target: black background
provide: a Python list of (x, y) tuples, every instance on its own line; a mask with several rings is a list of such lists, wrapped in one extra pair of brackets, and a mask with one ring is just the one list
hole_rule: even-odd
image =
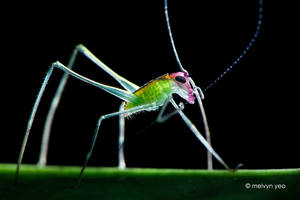
[[(1, 46), (1, 105), (0, 162), (9, 163), (16, 162), (28, 119), (35, 99), (49, 65), (56, 60), (66, 64), (75, 45), (82, 43), (105, 63), (118, 73), (138, 85), (142, 85), (150, 80), (167, 73), (179, 71), (169, 40), (164, 16), (163, 1), (107, 1), (72, 3), (65, 5), (51, 1), (35, 4), (25, 3), (2, 6), (7, 12), (1, 16)], [(253, 169), (270, 168), (292, 168), (299, 167), (298, 128), (298, 61), (299, 45), (294, 28), (298, 25), (294, 22), (292, 5), (265, 2), (263, 23), (260, 35), (254, 45), (238, 65), (220, 81), (206, 92), (204, 102), (211, 131), (213, 146), (220, 155), (232, 168), (239, 163), (243, 163), (245, 168)], [(258, 1), (188, 1), (169, 1), (169, 13), (176, 46), (182, 62), (198, 86), (205, 88), (239, 56), (255, 32), (258, 14)], [(49, 153), (49, 165), (81, 165), (87, 152), (97, 120), (101, 115), (117, 111), (122, 101), (94, 87), (72, 78), (68, 83), (55, 119), (51, 137)], [(126, 136), (131, 139), (124, 145), (128, 167), (182, 168), (206, 168), (205, 149), (184, 124), (180, 117), (176, 116), (162, 124), (156, 124), (139, 134), (137, 134), (156, 119), (157, 112), (139, 114), (126, 121)], [(118, 121), (116, 117), (103, 122), (94, 152), (90, 161), (89, 166), (116, 166), (118, 146), (117, 142), (118, 130)], [(62, 72), (57, 69), (52, 76), (36, 116), (25, 154), (24, 163), (37, 163), (42, 130), (48, 108)], [(113, 86), (120, 87), (113, 79), (80, 54), (73, 70), (85, 76), (102, 83)], [(201, 117), (197, 105), (186, 105), (184, 111), (203, 133)], [(223, 169), (216, 161), (214, 167)], [(184, 100), (176, 97), (177, 102)]]

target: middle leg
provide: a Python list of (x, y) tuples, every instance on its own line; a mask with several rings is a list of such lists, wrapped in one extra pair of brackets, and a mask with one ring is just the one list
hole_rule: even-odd
[(141, 111), (157, 109), (158, 107), (154, 104), (147, 104), (141, 106), (132, 108), (127, 110), (124, 110), (108, 114), (101, 116), (98, 121), (97, 124), (92, 140), (89, 151), (88, 152), (80, 173), (78, 180), (78, 185), (79, 187), (82, 177), (82, 175), (86, 167), (90, 157), (93, 151), (94, 146), (99, 132), (99, 130), (101, 123), (104, 119), (108, 119), (115, 116), (118, 116), (126, 114), (131, 114), (136, 113)]
[[(125, 138), (125, 116), (121, 114), (120, 116), (119, 114), (119, 137), (118, 144), (119, 146), (120, 147), (123, 145)], [(125, 159), (124, 154), (124, 148), (123, 148), (119, 148), (118, 157), (118, 165), (119, 169), (125, 169), (126, 167)], [(124, 111), (125, 106), (125, 102), (123, 102), (120, 107), (119, 109), (119, 113), (120, 112)]]

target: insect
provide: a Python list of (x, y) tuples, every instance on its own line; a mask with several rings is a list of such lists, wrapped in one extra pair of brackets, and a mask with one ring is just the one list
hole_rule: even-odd
[[(32, 124), (41, 99), (54, 69), (56, 68), (65, 72), (61, 80), (51, 104), (46, 121), (41, 148), (39, 163), (42, 167), (46, 164), (47, 150), (51, 126), (55, 112), (61, 97), (69, 76), (72, 76), (89, 84), (99, 88), (117, 97), (123, 101), (120, 106), (119, 111), (103, 115), (99, 118), (94, 133), (91, 144), (79, 176), (78, 183), (79, 184), (83, 173), (86, 167), (93, 150), (99, 131), (102, 121), (114, 117), (119, 117), (119, 145), (122, 145), (124, 141), (125, 117), (144, 111), (151, 111), (160, 110), (158, 115), (156, 121), (161, 123), (167, 120), (175, 114), (179, 114), (187, 126), (191, 131), (207, 149), (208, 165), (208, 169), (212, 169), (212, 155), (227, 169), (231, 169), (228, 166), (212, 147), (210, 143), (210, 135), (206, 117), (202, 102), (204, 96), (202, 90), (196, 85), (186, 69), (183, 68), (176, 50), (172, 34), (168, 13), (168, 2), (165, 0), (164, 5), (166, 21), (169, 35), (172, 46), (180, 71), (163, 75), (147, 83), (141, 87), (127, 80), (115, 72), (101, 61), (90, 51), (84, 45), (79, 45), (75, 48), (67, 66), (57, 61), (52, 64), (47, 73), (40, 89), (32, 110), (27, 126), (20, 152), (18, 160), (15, 178), (15, 184), (17, 183), (21, 164)], [(121, 89), (96, 82), (77, 73), (71, 70), (79, 51), (103, 70), (114, 78), (124, 89)], [(200, 133), (196, 127), (183, 112), (184, 107), (182, 103), (177, 104), (172, 97), (173, 94), (177, 94), (190, 104), (194, 104), (197, 100), (202, 115), (203, 123), (205, 128), (206, 138)], [(207, 87), (203, 91), (205, 91), (212, 86), (233, 68), (247, 52), (253, 44), (259, 33), (262, 21), (262, 0), (259, 0), (259, 13), (257, 27), (253, 37), (240, 56), (219, 76)], [(123, 149), (122, 147), (119, 152), (119, 168), (123, 170), (126, 166)], [(175, 109), (172, 113), (165, 114), (166, 107), (170, 102)]]

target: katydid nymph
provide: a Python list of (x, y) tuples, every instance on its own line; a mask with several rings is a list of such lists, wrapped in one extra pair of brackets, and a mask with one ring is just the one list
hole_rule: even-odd
[[(156, 79), (150, 81), (141, 87), (129, 81), (116, 73), (101, 61), (89, 50), (84, 45), (79, 45), (75, 48), (67, 66), (64, 65), (58, 61), (54, 62), (47, 73), (40, 89), (32, 110), (28, 123), (18, 159), (15, 180), (15, 184), (17, 183), (21, 164), (29, 135), (39, 104), (54, 69), (59, 69), (65, 72), (61, 79), (51, 104), (49, 110), (44, 128), (43, 136), (38, 164), (45, 167), (47, 159), (48, 144), (52, 122), (57, 108), (69, 76), (71, 76), (97, 87), (117, 97), (123, 101), (120, 106), (119, 111), (103, 115), (99, 118), (94, 133), (90, 147), (87, 154), (79, 176), (78, 183), (79, 184), (83, 173), (87, 165), (89, 159), (93, 151), (94, 147), (100, 128), (102, 121), (114, 117), (119, 117), (119, 145), (121, 146), (124, 142), (125, 118), (133, 114), (136, 114), (142, 111), (159, 111), (156, 121), (162, 123), (178, 113), (182, 119), (190, 130), (207, 149), (207, 163), (208, 169), (213, 169), (212, 160), (212, 155), (226, 169), (230, 169), (229, 167), (211, 146), (209, 129), (202, 101), (204, 99), (204, 95), (201, 89), (194, 82), (187, 70), (183, 68), (176, 50), (172, 34), (168, 13), (168, 1), (164, 0), (164, 8), (167, 28), (172, 46), (180, 71), (162, 75)], [(121, 89), (96, 82), (79, 74), (72, 70), (75, 61), (79, 51), (81, 53), (103, 70), (114, 78), (124, 89)], [(193, 104), (197, 101), (201, 112), (206, 138), (202, 135), (188, 117), (183, 112), (184, 107), (183, 103), (177, 104), (172, 97), (173, 94), (177, 94), (189, 104)], [(239, 57), (219, 76), (207, 87), (203, 90), (204, 92), (218, 81), (239, 62), (253, 44), (259, 33), (262, 21), (262, 0), (259, 0), (259, 12), (256, 30), (252, 38)], [(123, 147), (119, 149), (118, 167), (121, 169), (126, 168)], [(165, 114), (166, 107), (170, 102), (175, 109), (172, 113)]]

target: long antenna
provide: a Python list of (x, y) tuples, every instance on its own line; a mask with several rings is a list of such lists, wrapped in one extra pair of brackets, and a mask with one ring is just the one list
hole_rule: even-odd
[[(253, 36), (248, 44), (242, 52), (239, 57), (237, 57), (235, 61), (221, 74), (202, 91), (204, 92), (211, 87), (228, 73), (235, 65), (239, 63), (242, 58), (243, 58), (255, 41), (260, 31), (262, 22), (263, 14), (263, 0), (259, 0), (259, 9), (257, 25), (256, 30)], [(165, 12), (165, 16), (170, 39), (172, 46), (173, 51), (175, 55), (177, 62), (179, 66), (182, 71), (186, 72), (181, 63), (174, 43), (173, 37), (169, 20), (168, 11), (168, 4), (167, 0), (164, 0)]]
[(171, 42), (172, 48), (176, 58), (178, 64), (180, 68), (183, 72), (187, 72), (186, 71), (183, 67), (181, 63), (178, 55), (177, 52), (173, 38), (173, 37), (170, 24), (169, 20), (168, 9), (168, 2), (169, 1), (165, 0), (164, 3), (165, 16), (168, 30), (169, 34), (169, 37)]
[[(211, 145), (211, 139), (210, 132), (204, 108), (201, 99), (205, 99), (202, 91), (200, 87), (196, 86), (192, 78), (190, 77), (189, 76), (189, 81), (191, 84), (199, 106), (201, 112), (203, 124), (205, 129), (206, 140), (205, 143), (206, 141), (210, 147)], [(170, 39), (174, 53), (175, 56), (178, 64), (180, 68), (184, 73), (188, 74), (187, 70), (184, 69), (181, 63), (178, 55), (176, 49), (171, 30), (168, 13), (168, 5), (167, 0), (164, 1), (165, 7), (165, 16), (168, 30)], [(209, 170), (213, 170), (213, 162), (212, 157), (213, 153), (211, 150), (207, 149), (207, 166)], [(217, 158), (221, 163), (228, 168), (228, 167), (222, 160)], [(197, 136), (204, 145), (206, 145), (201, 141), (202, 137), (196, 135), (196, 138)], [(181, 115), (184, 121), (185, 120), (184, 116)], [(195, 135), (195, 131), (192, 130), (192, 131)]]
[[(259, 0), (259, 10), (257, 26), (254, 35), (246, 47), (238, 58), (220, 75), (207, 87), (202, 91), (205, 91), (212, 86), (231, 70), (244, 56), (255, 41), (255, 40), (258, 36), (260, 30), (263, 14), (262, 16), (263, 10), (263, 0)], [(201, 112), (206, 134), (206, 139), (209, 145), (210, 145), (211, 141), (210, 137), (210, 133), (205, 113), (201, 100), (201, 99), (205, 99), (203, 93), (199, 87), (194, 84), (194, 82), (190, 76), (189, 79), (194, 89), (194, 92), (197, 98)], [(188, 74), (186, 70), (183, 67), (181, 63), (175, 46), (173, 37), (170, 24), (168, 13), (168, 4), (167, 0), (164, 0), (164, 5), (165, 15), (169, 36), (170, 40), (174, 54), (176, 58), (178, 64), (181, 70), (182, 71)], [(209, 151), (207, 153), (208, 169), (212, 169), (213, 168), (212, 163), (212, 153), (213, 152)], [(219, 160), (222, 163), (221, 161)]]
[(202, 91), (204, 92), (211, 87), (230, 71), (236, 64), (240, 62), (240, 61), (245, 55), (253, 44), (258, 36), (261, 27), (263, 15), (263, 0), (259, 0), (259, 9), (257, 25), (256, 30), (252, 38), (246, 47), (240, 55), (227, 69), (212, 82)]

